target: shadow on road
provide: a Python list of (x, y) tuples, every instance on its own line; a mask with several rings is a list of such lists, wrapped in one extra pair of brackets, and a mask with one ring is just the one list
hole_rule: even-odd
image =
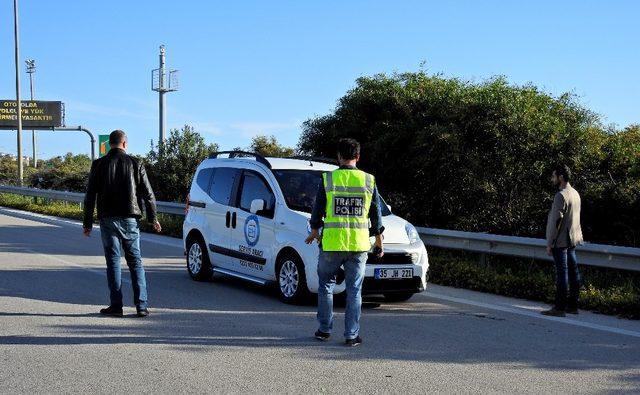
[[(515, 370), (524, 364), (552, 370), (629, 369), (640, 368), (640, 343), (631, 338), (602, 334), (593, 342), (594, 336), (585, 329), (552, 325), (509, 316), (496, 318), (486, 314), (475, 314), (432, 303), (385, 304), (364, 311), (363, 326), (364, 346), (356, 350), (344, 348), (341, 343), (342, 317), (338, 314), (334, 339), (328, 343), (320, 343), (311, 338), (315, 325), (315, 308), (311, 306), (290, 306), (280, 303), (270, 290), (224, 279), (211, 283), (195, 283), (178, 267), (159, 268), (155, 266), (148, 269), (153, 305), (151, 316), (145, 319), (122, 319), (96, 316), (94, 310), (106, 300), (106, 285), (103, 277), (79, 268), (43, 270), (0, 270), (0, 296), (23, 298), (84, 306), (85, 313), (72, 314), (55, 312), (61, 305), (51, 304), (51, 312), (34, 313), (0, 312), (0, 319), (12, 317), (74, 318), (66, 321), (42, 321), (44, 326), (58, 335), (36, 336), (0, 336), (0, 345), (86, 345), (125, 344), (161, 345), (190, 352), (210, 352), (212, 347), (277, 348), (289, 350), (299, 357), (329, 360), (386, 360), (431, 361), (447, 363), (489, 363), (512, 364)], [(638, 382), (638, 377), (626, 378)]]
[[(44, 328), (44, 335), (18, 335), (0, 336), (0, 345), (39, 345), (46, 346), (130, 344), (159, 345), (188, 352), (211, 352), (214, 347), (265, 349), (282, 349), (299, 358), (330, 360), (389, 360), (467, 364), (476, 363), (503, 364), (515, 370), (530, 366), (549, 370), (640, 369), (640, 341), (634, 338), (503, 313), (489, 313), (478, 308), (454, 306), (421, 300), (403, 304), (387, 304), (381, 299), (370, 299), (363, 313), (362, 332), (366, 344), (356, 350), (343, 347), (341, 341), (343, 317), (338, 313), (333, 340), (321, 344), (310, 337), (316, 329), (315, 306), (292, 306), (281, 303), (273, 290), (222, 277), (212, 282), (195, 282), (190, 279), (175, 248), (156, 245), (144, 255), (155, 263), (146, 266), (152, 315), (144, 319), (122, 319), (97, 316), (97, 310), (107, 302), (108, 294), (103, 268), (94, 265), (101, 250), (98, 236), (89, 241), (81, 237), (79, 229), (35, 224), (27, 227), (14, 226), (0, 228), (0, 252), (11, 252), (29, 261), (0, 266), (0, 297), (3, 301), (0, 321), (29, 319), (34, 328)], [(94, 263), (90, 269), (47, 260), (36, 254), (91, 257)], [(35, 301), (27, 312), (17, 311), (23, 303), (19, 299)], [(131, 301), (131, 285), (123, 284), (126, 303)], [(624, 379), (636, 383), (640, 382), (640, 375), (630, 375)]]

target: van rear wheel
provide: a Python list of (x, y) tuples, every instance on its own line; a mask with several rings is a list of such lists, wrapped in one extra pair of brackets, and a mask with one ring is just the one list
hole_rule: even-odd
[(187, 244), (187, 269), (192, 279), (198, 281), (205, 281), (211, 279), (212, 275), (212, 269), (208, 254), (202, 240), (198, 238), (191, 238)]
[(289, 253), (282, 256), (277, 263), (277, 282), (280, 299), (286, 303), (293, 304), (299, 304), (305, 301), (309, 295), (303, 262), (298, 256), (292, 253)]

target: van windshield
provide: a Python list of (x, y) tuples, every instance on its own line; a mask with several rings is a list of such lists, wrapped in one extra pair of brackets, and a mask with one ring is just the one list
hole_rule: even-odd
[[(311, 213), (316, 197), (319, 188), (322, 183), (322, 175), (325, 171), (309, 170), (302, 170), (274, 169), (273, 172), (278, 182), (283, 193), (288, 207), (293, 210), (309, 213)], [(381, 210), (384, 217), (392, 214), (382, 197), (381, 196)]]

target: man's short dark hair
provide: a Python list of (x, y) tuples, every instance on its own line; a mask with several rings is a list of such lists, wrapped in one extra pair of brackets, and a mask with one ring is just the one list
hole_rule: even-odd
[(356, 159), (360, 154), (360, 146), (359, 142), (354, 139), (348, 138), (343, 138), (338, 141), (338, 153), (340, 157), (344, 160), (349, 160)]
[(563, 164), (559, 164), (555, 166), (554, 166), (553, 170), (555, 173), (556, 177), (564, 176), (563, 177), (563, 178), (565, 182), (569, 182), (571, 178), (571, 172), (568, 166)]
[(126, 135), (124, 131), (120, 130), (115, 130), (109, 134), (109, 143), (111, 146), (115, 146), (120, 145), (126, 140)]

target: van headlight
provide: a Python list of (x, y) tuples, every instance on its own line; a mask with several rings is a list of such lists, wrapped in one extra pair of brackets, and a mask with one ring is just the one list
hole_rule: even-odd
[(417, 243), (420, 239), (420, 237), (416, 229), (412, 224), (408, 223), (405, 226), (405, 228), (406, 232), (409, 239), (410, 244)]

